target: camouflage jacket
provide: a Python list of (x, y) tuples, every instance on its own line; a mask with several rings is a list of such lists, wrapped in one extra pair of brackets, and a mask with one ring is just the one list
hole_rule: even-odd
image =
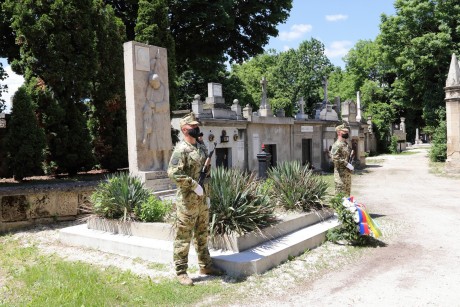
[(338, 169), (344, 169), (348, 163), (351, 151), (346, 141), (342, 141), (338, 140), (333, 144), (331, 151), (332, 159), (334, 163), (334, 167)]
[(198, 143), (196, 146), (189, 143), (183, 140), (176, 145), (171, 157), (168, 168), (168, 175), (177, 185), (180, 192), (187, 193), (194, 190), (199, 179), (200, 173), (206, 160), (206, 153), (204, 149), (204, 145), (200, 146)]

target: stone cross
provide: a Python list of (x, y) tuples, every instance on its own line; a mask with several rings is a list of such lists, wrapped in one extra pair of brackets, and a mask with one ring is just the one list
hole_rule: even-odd
[(260, 83), (262, 86), (262, 98), (260, 108), (265, 109), (267, 108), (267, 83), (268, 83), (265, 77), (265, 75), (260, 82)]
[(305, 102), (303, 97), (302, 96), (298, 103), (299, 105), (299, 114), (304, 114), (304, 112)]
[(328, 85), (328, 81), (326, 77), (324, 77), (322, 83), (322, 84), (324, 87), (324, 101), (328, 102), (328, 88), (327, 90)]

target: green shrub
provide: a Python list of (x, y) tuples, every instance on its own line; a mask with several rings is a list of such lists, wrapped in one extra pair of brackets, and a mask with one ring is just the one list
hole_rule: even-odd
[(169, 202), (165, 202), (161, 200), (152, 194), (145, 202), (141, 204), (140, 208), (136, 207), (134, 211), (136, 216), (143, 222), (160, 222), (164, 221), (166, 216), (171, 210), (172, 204)]
[(13, 105), (11, 119), (8, 128), (8, 132), (5, 139), (5, 144), (7, 155), (6, 164), (10, 173), (15, 179), (20, 181), (25, 177), (42, 173), (41, 166), (43, 159), (43, 155), (45, 148), (45, 135), (43, 130), (39, 125), (35, 113), (36, 108), (29, 94), (24, 86), (21, 86), (13, 97)]
[(398, 152), (398, 137), (393, 135), (390, 140), (390, 145), (389, 147), (390, 153), (395, 154), (399, 153)]
[(434, 127), (430, 127), (432, 131), (432, 142), (431, 140), (432, 145), (430, 149), (429, 154), (430, 161), (435, 162), (444, 162), (447, 158), (447, 136), (446, 115), (446, 110), (442, 108), (436, 111), (439, 119), (439, 126), (435, 128)]
[(131, 176), (127, 173), (120, 172), (114, 175), (109, 175), (106, 177), (107, 181), (100, 183), (91, 197), (94, 207), (94, 212), (99, 215), (107, 218), (114, 219), (121, 218), (123, 221), (136, 219), (134, 212), (136, 209), (140, 213), (143, 204), (148, 202), (151, 196), (151, 192), (145, 188), (143, 184), (139, 178)]
[(271, 188), (268, 192), (272, 200), (280, 206), (287, 210), (298, 210), (307, 212), (316, 207), (322, 205), (327, 192), (328, 185), (321, 177), (314, 174), (308, 167), (308, 165), (302, 166), (299, 161), (280, 162), (276, 167), (272, 168), (268, 171), (268, 177), (271, 182)]
[(246, 174), (237, 169), (219, 168), (212, 169), (210, 186), (211, 194), (211, 200), (210, 215), (211, 219), (210, 228), (211, 236), (230, 234), (234, 233), (240, 235), (272, 225), (276, 222), (274, 211), (275, 207), (274, 203), (269, 200), (267, 193), (263, 193), (260, 183), (256, 181), (254, 174)]

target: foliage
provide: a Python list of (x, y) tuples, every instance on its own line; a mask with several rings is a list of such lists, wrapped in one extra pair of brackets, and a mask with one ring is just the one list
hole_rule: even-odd
[(97, 43), (94, 56), (97, 62), (97, 70), (91, 80), (91, 96), (88, 100), (87, 124), (91, 137), (91, 142), (96, 164), (103, 168), (112, 171), (128, 166), (127, 147), (127, 142), (124, 81), (123, 46), (125, 39), (125, 31), (124, 24), (114, 14), (113, 9), (109, 6), (104, 8), (102, 2), (96, 2), (97, 18), (94, 22), (93, 27), (96, 32)]
[(45, 146), (45, 136), (42, 128), (40, 128), (34, 112), (36, 107), (32, 102), (32, 100), (25, 87), (21, 86), (13, 97), (13, 105), (11, 119), (8, 126), (8, 131), (5, 142), (7, 154), (7, 163), (10, 173), (14, 176), (16, 180), (22, 180), (24, 177), (33, 175), (41, 172), (41, 165), (43, 157), (43, 153)]
[(398, 137), (394, 135), (392, 137), (391, 135), (389, 149), (390, 153), (395, 154), (399, 153), (398, 152)]
[(444, 162), (447, 158), (447, 137), (446, 114), (446, 110), (443, 108), (439, 108), (437, 112), (439, 120), (439, 126), (435, 128), (436, 127), (426, 128), (425, 131), (427, 132), (431, 132), (432, 138), (431, 143), (432, 145), (429, 151), (430, 162)]
[(306, 104), (305, 108), (306, 114), (312, 114), (317, 102), (323, 101), (319, 91), (322, 87), (322, 83), (325, 77), (333, 70), (333, 66), (324, 53), (325, 49), (324, 45), (319, 40), (313, 39), (302, 42), (297, 49), (292, 49), (280, 53), (275, 66), (272, 71), (270, 90), (274, 101), (285, 98), (279, 106), (271, 104), (274, 109), (284, 108), (288, 117), (294, 115), (294, 105), (302, 96)]
[[(260, 82), (263, 77), (270, 78), (271, 72), (275, 66), (279, 55), (271, 49), (267, 52), (256, 56), (241, 64), (235, 64), (231, 66), (232, 71), (231, 75), (239, 79), (243, 85), (249, 96), (245, 104), (249, 104), (255, 111), (259, 107), (262, 95), (262, 90)], [(269, 82), (268, 90), (270, 91), (271, 86)]]
[(168, 213), (170, 213), (172, 205), (171, 202), (165, 202), (159, 199), (159, 198), (152, 194), (148, 198), (145, 202), (142, 203), (140, 207), (135, 207), (134, 210), (135, 215), (139, 218), (140, 221), (145, 222), (160, 222), (164, 221)]
[(276, 222), (274, 211), (275, 207), (274, 203), (270, 201), (267, 194), (262, 193), (260, 185), (255, 179), (255, 174), (246, 174), (237, 169), (227, 169), (219, 167), (211, 170), (211, 181), (210, 185), (211, 195), (210, 220), (211, 218), (210, 231), (212, 236), (221, 235), (239, 234), (240, 235), (272, 225)]
[(372, 103), (368, 105), (368, 109), (366, 111), (366, 115), (372, 116), (373, 130), (376, 135), (377, 141), (377, 152), (387, 152), (389, 143), (388, 142), (390, 135), (390, 131), (389, 127), (394, 121), (396, 112), (393, 105), (381, 102), (377, 103)]
[(394, 103), (410, 109), (418, 110), (423, 114), (423, 118), (428, 125), (435, 125), (437, 121), (436, 109), (444, 104), (444, 87), (452, 52), (459, 52), (458, 45), (460, 41), (460, 29), (457, 24), (460, 16), (460, 6), (456, 0), (437, 1), (427, 0), (396, 0), (394, 4), (396, 12), (393, 16), (383, 15), (380, 27), (381, 31), (379, 39), (381, 40), (382, 54), (394, 70), (396, 79), (392, 86), (392, 99)]
[(365, 245), (368, 241), (368, 237), (360, 235), (359, 230), (353, 218), (353, 214), (342, 205), (343, 200), (344, 196), (341, 194), (334, 196), (330, 201), (330, 205), (335, 211), (341, 224), (338, 226), (328, 231), (326, 235), (329, 241), (336, 242), (341, 240), (345, 240), (353, 244), (358, 245)]
[[(1, 84), (0, 82), (0, 113), (2, 113), (6, 108), (5, 101), (6, 100), (2, 99), (2, 93), (7, 91), (8, 88), (6, 84)], [(2, 81), (6, 79), (7, 78), (7, 74), (4, 69), (3, 66), (3, 65), (0, 61), (0, 81)]]
[[(117, 219), (121, 218), (123, 221), (136, 219), (135, 213), (137, 212), (142, 214), (146, 217), (150, 215), (148, 211), (156, 204), (154, 203), (144, 204), (149, 202), (150, 202), (151, 193), (144, 186), (140, 179), (125, 172), (121, 172), (116, 174), (107, 176), (105, 182), (100, 183), (91, 197), (92, 202), (94, 206), (94, 213), (109, 219)], [(143, 204), (146, 209), (142, 209)], [(160, 207), (158, 211), (163, 211)]]
[(326, 182), (320, 176), (314, 175), (308, 165), (302, 166), (299, 161), (279, 162), (277, 166), (268, 170), (268, 177), (271, 182), (271, 188), (268, 193), (273, 201), (287, 210), (298, 210), (307, 212), (317, 207), (322, 205), (328, 186)]
[(273, 51), (257, 56), (242, 64), (232, 66), (232, 74), (236, 75), (242, 82), (252, 98), (251, 104), (254, 108), (259, 106), (262, 94), (260, 80), (265, 76), (269, 84), (267, 88), (269, 101), (272, 109), (277, 110), (285, 109), (286, 116), (292, 116), (297, 110), (296, 102), (302, 97), (306, 103), (306, 113), (312, 113), (316, 103), (321, 100), (320, 93), (323, 79), (332, 71), (333, 67), (324, 53), (324, 45), (319, 41), (315, 39), (308, 41), (303, 41), (297, 49), (292, 49), (278, 54)]

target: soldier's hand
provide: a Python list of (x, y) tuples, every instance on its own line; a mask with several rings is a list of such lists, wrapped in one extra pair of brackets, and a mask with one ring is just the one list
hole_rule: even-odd
[(203, 196), (204, 191), (203, 190), (202, 186), (197, 183), (196, 188), (195, 186), (194, 192), (199, 196)]
[(353, 165), (349, 163), (347, 163), (346, 167), (351, 171), (355, 170), (354, 169)]

